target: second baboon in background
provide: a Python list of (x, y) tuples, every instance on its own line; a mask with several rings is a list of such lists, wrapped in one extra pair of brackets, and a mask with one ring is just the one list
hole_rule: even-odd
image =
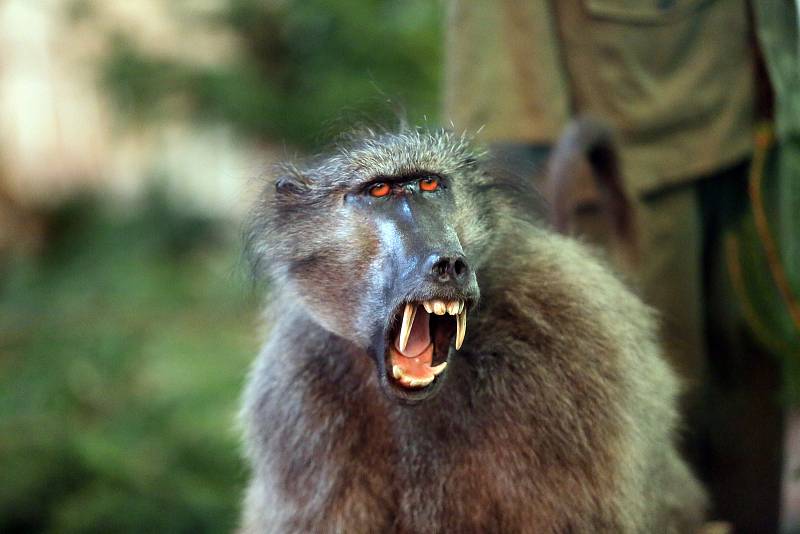
[(539, 532), (688, 533), (700, 526), (705, 506), (704, 493), (675, 450), (677, 380), (660, 356), (652, 313), (581, 244), (554, 232), (531, 209), (536, 196), (528, 181), (485, 172), (484, 157), (464, 139), (447, 132), (408, 131), (372, 134), (305, 168), (289, 167), (266, 186), (255, 213), (249, 241), (257, 265), (271, 276), (270, 335), (253, 369), (244, 398), (243, 419), (252, 474), (244, 508), (242, 532), (410, 532)]

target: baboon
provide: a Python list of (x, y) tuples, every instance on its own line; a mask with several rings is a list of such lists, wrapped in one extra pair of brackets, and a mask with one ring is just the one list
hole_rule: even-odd
[(677, 380), (662, 358), (656, 340), (654, 315), (579, 241), (557, 234), (533, 205), (538, 201), (529, 180), (487, 171), (487, 156), (469, 139), (449, 132), (408, 129), (395, 133), (373, 132), (304, 167), (288, 166), (267, 184), (255, 210), (248, 243), (257, 267), (271, 277), (268, 338), (248, 380), (242, 414), (252, 474), (244, 505), (241, 532), (447, 533), (689, 533), (699, 528), (705, 508), (705, 494), (675, 450)]

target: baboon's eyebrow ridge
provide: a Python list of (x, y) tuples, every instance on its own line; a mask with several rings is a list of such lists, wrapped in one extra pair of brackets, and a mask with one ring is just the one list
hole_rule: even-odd
[(441, 172), (425, 170), (427, 169), (416, 169), (400, 174), (395, 174), (389, 175), (379, 174), (366, 177), (362, 180), (357, 180), (354, 184), (358, 187), (368, 186), (375, 183), (379, 183), (383, 182), (393, 184), (398, 184), (416, 181), (423, 178), (429, 177), (433, 177), (441, 179), (445, 177)]
[(417, 172), (421, 170), (434, 171), (439, 175), (451, 175), (464, 168), (466, 162), (474, 162), (482, 157), (482, 152), (473, 148), (466, 136), (456, 136), (449, 132), (426, 132), (413, 131), (397, 134), (389, 134), (365, 140), (357, 145), (341, 148), (338, 156), (345, 165), (351, 168), (354, 173), (360, 174), (368, 170), (370, 175), (401, 176)]

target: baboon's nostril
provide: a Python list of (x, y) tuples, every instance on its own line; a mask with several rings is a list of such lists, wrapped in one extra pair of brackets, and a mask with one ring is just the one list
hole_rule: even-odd
[(456, 277), (459, 278), (467, 273), (467, 264), (461, 259), (459, 258), (454, 261), (454, 272)]
[(442, 258), (437, 261), (433, 264), (432, 270), (433, 274), (439, 277), (443, 277), (447, 275), (449, 270), (450, 258)]
[(467, 264), (463, 257), (457, 256), (440, 256), (434, 259), (431, 269), (431, 273), (438, 281), (445, 282), (449, 280), (461, 281), (468, 273), (469, 269)]

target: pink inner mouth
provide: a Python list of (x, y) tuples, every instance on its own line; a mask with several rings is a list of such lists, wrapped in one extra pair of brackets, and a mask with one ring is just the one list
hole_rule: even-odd
[(428, 379), (435, 376), (431, 366), (433, 355), (433, 344), (430, 337), (429, 314), (422, 306), (418, 306), (409, 337), (405, 350), (400, 350), (400, 336), (399, 331), (390, 349), (390, 362), (392, 366), (399, 366), (406, 377), (414, 379)]
[(422, 306), (418, 306), (405, 350), (400, 350), (400, 333), (398, 332), (394, 342), (394, 348), (403, 356), (410, 358), (418, 357), (431, 343), (429, 314)]

